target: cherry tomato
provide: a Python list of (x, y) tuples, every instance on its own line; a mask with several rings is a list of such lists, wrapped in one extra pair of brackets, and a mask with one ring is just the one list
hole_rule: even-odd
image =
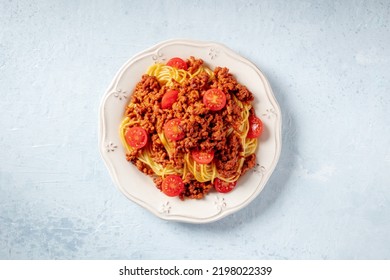
[(164, 124), (164, 133), (167, 138), (172, 141), (177, 141), (183, 139), (185, 136), (185, 134), (182, 127), (180, 125), (181, 121), (179, 118), (175, 118), (175, 119), (170, 120)]
[(193, 159), (198, 163), (201, 164), (208, 164), (213, 160), (214, 156), (214, 151), (206, 152), (207, 151), (195, 150), (191, 153)]
[(221, 193), (227, 193), (231, 191), (235, 188), (237, 181), (229, 183), (230, 182), (226, 182), (218, 178), (217, 177), (214, 181), (214, 186), (217, 191)]
[(181, 177), (177, 175), (167, 175), (163, 181), (162, 184), (162, 192), (168, 196), (170, 196), (172, 197), (180, 195), (184, 190), (184, 183)]
[(177, 101), (178, 97), (178, 91), (176, 90), (168, 90), (164, 95), (162, 98), (161, 104), (161, 108), (163, 109), (167, 109), (172, 107), (173, 103), (174, 103)]
[(185, 61), (180, 58), (176, 57), (172, 58), (168, 61), (166, 65), (169, 66), (174, 67), (180, 69), (187, 70), (187, 65)]
[(148, 136), (146, 130), (141, 127), (132, 127), (125, 132), (125, 137), (127, 144), (133, 148), (138, 149), (139, 149), (143, 147), (147, 144), (148, 138)]
[(221, 90), (214, 88), (216, 89), (211, 89), (207, 90), (203, 97), (203, 102), (206, 107), (212, 111), (216, 111), (220, 110), (225, 107), (226, 103), (226, 96)]
[(264, 127), (262, 121), (254, 115), (250, 115), (248, 119), (249, 121), (249, 130), (247, 136), (249, 138), (257, 138), (262, 134)]

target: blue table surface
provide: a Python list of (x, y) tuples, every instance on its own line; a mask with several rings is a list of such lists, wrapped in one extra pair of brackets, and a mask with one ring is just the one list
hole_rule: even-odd
[[(0, 259), (390, 259), (390, 75), (390, 1), (56, 1), (7, 1), (0, 1)], [(101, 98), (118, 69), (133, 55), (161, 41), (175, 38), (220, 42), (253, 62), (264, 72), (270, 82), (283, 114), (283, 146), (279, 163), (264, 190), (249, 206), (217, 222), (200, 225), (163, 221), (129, 200), (116, 189), (100, 156), (98, 148), (98, 113)]]

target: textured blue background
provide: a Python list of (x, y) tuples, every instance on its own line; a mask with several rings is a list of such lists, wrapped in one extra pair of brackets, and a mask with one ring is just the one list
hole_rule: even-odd
[[(0, 257), (6, 259), (260, 259), (390, 259), (390, 76), (390, 1), (267, 1), (4, 1), (0, 2)], [(195, 225), (163, 221), (125, 198), (114, 186), (100, 157), (97, 144), (98, 109), (101, 97), (119, 67), (133, 55), (161, 41), (174, 38), (183, 38), (221, 42), (253, 62), (268, 76), (283, 113), (283, 147), (279, 164), (263, 192), (249, 206), (229, 217), (211, 224)]]

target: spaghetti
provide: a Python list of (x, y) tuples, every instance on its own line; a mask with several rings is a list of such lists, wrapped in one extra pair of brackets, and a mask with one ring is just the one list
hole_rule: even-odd
[[(238, 83), (226, 68), (217, 67), (213, 71), (204, 65), (202, 60), (191, 57), (181, 66), (157, 63), (149, 67), (141, 80), (136, 86), (130, 102), (126, 108), (125, 116), (120, 125), (119, 132), (121, 140), (126, 150), (127, 160), (136, 165), (139, 170), (153, 177), (158, 188), (168, 195), (192, 198), (201, 198), (215, 187), (216, 190), (222, 189), (215, 184), (230, 186), (234, 188), (236, 182), (246, 171), (254, 166), (259, 133), (253, 129), (250, 116), (256, 118), (252, 105), (253, 95), (246, 87)], [(184, 187), (177, 190), (179, 185)]]

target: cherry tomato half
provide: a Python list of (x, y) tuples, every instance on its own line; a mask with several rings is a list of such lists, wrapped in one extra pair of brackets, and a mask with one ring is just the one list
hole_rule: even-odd
[(227, 193), (231, 191), (235, 188), (237, 181), (229, 183), (230, 182), (226, 182), (218, 178), (217, 177), (214, 181), (214, 186), (217, 191), (221, 193)]
[(147, 144), (148, 138), (148, 136), (146, 130), (141, 127), (132, 127), (125, 132), (125, 137), (127, 144), (133, 148), (138, 149), (139, 149), (143, 147)]
[(162, 184), (162, 192), (168, 196), (170, 196), (172, 197), (180, 195), (184, 190), (184, 183), (181, 177), (177, 175), (167, 175), (163, 181)]
[(176, 57), (172, 58), (168, 61), (166, 65), (169, 66), (174, 67), (180, 69), (187, 70), (187, 65), (185, 61), (180, 58)]
[(248, 119), (249, 121), (249, 130), (247, 136), (249, 138), (257, 138), (262, 134), (264, 127), (262, 121), (254, 115), (250, 115)]
[(216, 89), (211, 89), (207, 90), (203, 97), (203, 102), (206, 107), (212, 111), (216, 111), (220, 110), (225, 107), (226, 103), (226, 97), (225, 93), (220, 90), (215, 88)]
[(185, 136), (185, 134), (182, 127), (180, 125), (181, 121), (179, 118), (175, 118), (175, 119), (170, 120), (164, 124), (164, 133), (167, 138), (172, 141), (177, 141), (183, 139)]
[(213, 160), (214, 156), (214, 151), (206, 152), (207, 151), (195, 150), (191, 152), (192, 157), (197, 163), (202, 164), (208, 164)]
[(167, 109), (172, 107), (173, 103), (174, 103), (177, 101), (178, 97), (178, 91), (176, 90), (168, 90), (164, 95), (162, 98), (161, 104), (161, 108), (163, 109)]

